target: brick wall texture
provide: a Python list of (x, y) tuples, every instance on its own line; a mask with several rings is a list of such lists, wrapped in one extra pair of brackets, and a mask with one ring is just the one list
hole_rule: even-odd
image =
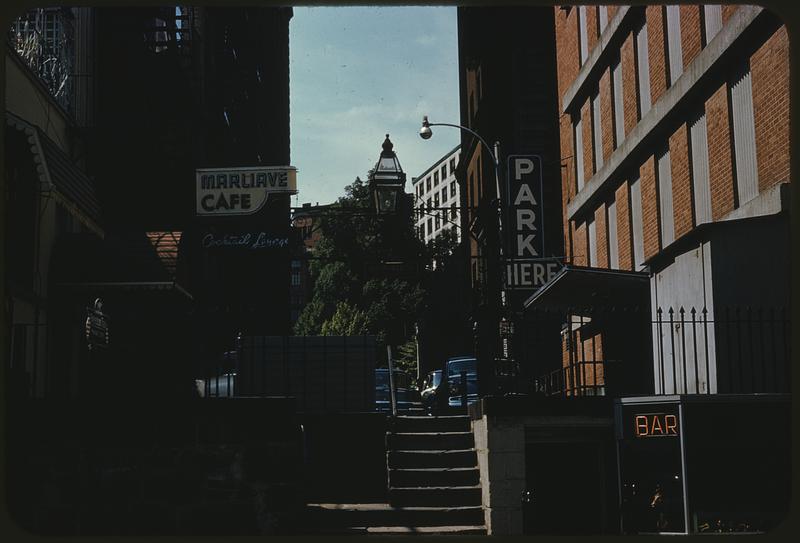
[(666, 56), (664, 26), (664, 19), (663, 15), (664, 7), (660, 5), (651, 5), (646, 8), (646, 21), (648, 40), (648, 54), (650, 73), (650, 84), (652, 104), (655, 104), (664, 93), (668, 85), (666, 67)]
[(614, 149), (614, 134), (612, 116), (611, 72), (610, 67), (607, 67), (604, 71), (599, 83), (600, 117), (600, 122), (603, 136), (602, 145), (603, 146), (602, 153), (604, 164), (608, 159)]
[(630, 196), (629, 186), (626, 180), (615, 190), (615, 197), (617, 217), (617, 235), (620, 269), (629, 270), (633, 270), (632, 244), (631, 223), (629, 201)]
[(697, 5), (684, 5), (680, 7), (680, 16), (681, 42), (683, 62), (684, 69), (690, 65), (702, 48), (701, 19), (700, 15), (703, 8)]
[(601, 204), (596, 210), (594, 215), (597, 235), (597, 262), (594, 267), (609, 268), (608, 249), (608, 240), (606, 214), (606, 209), (605, 204)]
[(587, 227), (585, 222), (583, 222), (575, 228), (572, 243), (572, 263), (579, 266), (588, 266), (588, 248)]
[(583, 147), (583, 160), (584, 184), (590, 180), (594, 173), (593, 145), (592, 130), (591, 103), (588, 97), (581, 108), (582, 131)]
[(636, 61), (634, 45), (634, 34), (629, 31), (620, 49), (620, 63), (622, 76), (623, 112), (625, 129), (623, 134), (627, 135), (634, 129), (638, 121), (638, 117), (637, 100), (638, 92), (636, 84)]
[(563, 111), (563, 105), (562, 98), (565, 92), (576, 78), (579, 71), (578, 15), (576, 9), (570, 9), (568, 13), (556, 6), (555, 11), (555, 29), (557, 45), (557, 67), (558, 93), (559, 111)]
[(713, 220), (718, 220), (734, 209), (734, 182), (732, 178), (732, 160), (730, 130), (730, 121), (728, 111), (727, 86), (723, 84), (711, 96), (705, 103), (708, 141), (709, 169)]
[(598, 14), (596, 6), (586, 6), (586, 13), (588, 45), (588, 50), (590, 55), (598, 40)]
[[(753, 91), (759, 190), (764, 191), (779, 183), (788, 181), (790, 172), (789, 121), (790, 96), (789, 81), (789, 40), (786, 28), (782, 26), (770, 36), (756, 38), (763, 41), (752, 44), (750, 62)], [(693, 106), (704, 107), (706, 117), (712, 213), (713, 220), (720, 220), (737, 207), (728, 85), (723, 72), (715, 80), (703, 82)], [(653, 145), (668, 143), (671, 157), (672, 191), (676, 240), (694, 229), (692, 171), (687, 110), (680, 112), (667, 133), (654, 134)], [(650, 258), (660, 251), (658, 195), (654, 154), (656, 148), (642, 149), (632, 162), (640, 164), (645, 259)], [(558, 82), (560, 98), (573, 83), (579, 71), (578, 9), (556, 9), (556, 33), (558, 57)], [(664, 16), (664, 5), (650, 5), (643, 12), (647, 22), (650, 88), (652, 101), (655, 105), (668, 89)], [(637, 125), (637, 94), (633, 28), (635, 20), (619, 29), (619, 55), (622, 74), (624, 132), (627, 138)], [(617, 182), (598, 195), (600, 202), (615, 200), (617, 215), (617, 241), (621, 269), (633, 270), (629, 187), (627, 182), (630, 172), (619, 172)], [(609, 62), (615, 55), (603, 56), (605, 64), (594, 70), (594, 80), (587, 82), (587, 89), (597, 85), (600, 101), (600, 124), (603, 142), (602, 154), (606, 164), (614, 149), (612, 80)], [(693, 63), (702, 50), (702, 6), (683, 4), (680, 8), (681, 46), (685, 73), (689, 73)], [(563, 115), (561, 126), (561, 159), (568, 167), (562, 168), (562, 194), (565, 207), (576, 196), (573, 161), (573, 135), (570, 115)], [(565, 239), (568, 255), (575, 264), (587, 265), (587, 235), (585, 222), (571, 222), (564, 210)], [(592, 126), (589, 99), (578, 104), (583, 122), (583, 170), (586, 183), (594, 176)], [(593, 210), (598, 232), (598, 265), (608, 267), (606, 214), (603, 204)], [(597, 44), (598, 21), (596, 8), (586, 9), (590, 49)], [(722, 6), (723, 25), (729, 21), (738, 6)], [(618, 8), (608, 6), (608, 20), (612, 20)]]
[(690, 231), (693, 227), (692, 191), (688, 147), (688, 129), (686, 124), (681, 124), (669, 139), (672, 185), (675, 235), (675, 239), (677, 239)]
[(644, 256), (646, 260), (656, 254), (660, 249), (659, 221), (658, 194), (656, 180), (656, 170), (655, 157), (650, 155), (640, 168), (640, 184), (642, 203), (642, 218), (644, 234), (643, 236)]
[(789, 78), (789, 42), (786, 27), (781, 27), (751, 58), (751, 73), (753, 92), (759, 189), (763, 191), (777, 183), (789, 180), (790, 153), (789, 142), (789, 107), (790, 101)]

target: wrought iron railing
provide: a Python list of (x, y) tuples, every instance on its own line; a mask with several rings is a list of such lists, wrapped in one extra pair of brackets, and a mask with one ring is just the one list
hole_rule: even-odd
[(9, 30), (9, 45), (38, 77), (56, 101), (70, 114), (74, 113), (74, 91), (73, 87), (75, 54), (73, 17), (69, 8), (54, 7), (29, 10), (23, 15), (14, 20)]
[[(606, 359), (603, 350), (603, 334), (608, 321), (592, 323), (592, 318), (572, 315), (562, 331), (564, 335), (563, 347), (569, 355), (563, 366), (533, 379), (536, 392), (549, 396), (613, 395), (638, 392), (660, 395), (735, 393), (781, 393), (790, 391), (790, 320), (787, 308), (730, 306), (710, 310), (706, 308), (657, 308), (650, 322), (650, 349), (645, 345), (640, 356), (623, 361)], [(641, 315), (631, 314), (630, 331), (641, 330)], [(651, 375), (648, 382), (634, 383), (638, 375)], [(652, 373), (645, 367), (652, 364)], [(615, 322), (619, 330), (621, 320)]]

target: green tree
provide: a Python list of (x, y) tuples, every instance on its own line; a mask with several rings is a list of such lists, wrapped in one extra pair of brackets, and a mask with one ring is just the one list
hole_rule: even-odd
[[(313, 281), (312, 299), (302, 312), (295, 326), (295, 333), (302, 335), (352, 335), (367, 334), (376, 335), (380, 344), (390, 343), (401, 348), (395, 349), (404, 369), (416, 360), (416, 352), (409, 351), (408, 342), (413, 343), (414, 323), (423, 307), (425, 298), (420, 266), (429, 252), (414, 233), (410, 203), (404, 200), (405, 211), (389, 217), (377, 217), (372, 210), (371, 197), (368, 187), (359, 177), (345, 189), (345, 194), (320, 221), (321, 238), (315, 249), (315, 257), (310, 268)], [(393, 268), (387, 262), (402, 263)]]

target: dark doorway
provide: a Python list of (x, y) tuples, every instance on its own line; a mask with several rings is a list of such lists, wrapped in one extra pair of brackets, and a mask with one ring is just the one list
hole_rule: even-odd
[(524, 508), (524, 534), (599, 534), (605, 532), (604, 521), (604, 499), (605, 491), (600, 442), (544, 442), (528, 444), (526, 448), (526, 481), (529, 501)]

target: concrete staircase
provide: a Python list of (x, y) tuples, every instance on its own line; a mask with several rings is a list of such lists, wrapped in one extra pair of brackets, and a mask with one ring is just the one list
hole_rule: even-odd
[(427, 535), (485, 535), (484, 515), (481, 505), (481, 488), (473, 437), (468, 416), (398, 416), (393, 419), (387, 437), (388, 503), (370, 504), (309, 504), (310, 521), (318, 525), (318, 533), (344, 534)]

